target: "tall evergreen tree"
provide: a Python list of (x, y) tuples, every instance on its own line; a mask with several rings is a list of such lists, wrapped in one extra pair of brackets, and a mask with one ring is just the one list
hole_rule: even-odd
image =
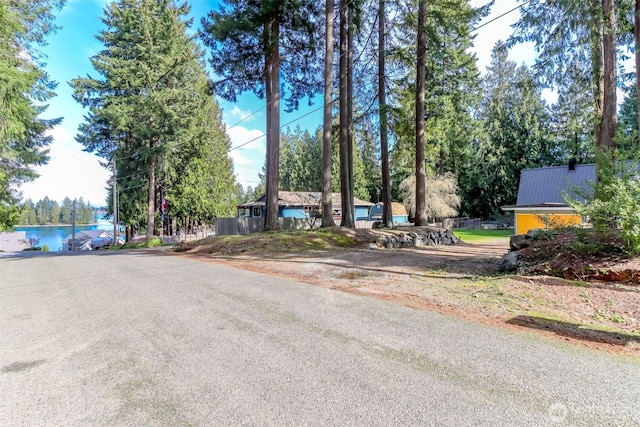
[[(383, 205), (382, 223), (386, 227), (392, 227), (391, 182), (389, 160), (388, 127), (388, 111), (386, 93), (386, 34), (387, 30), (386, 25), (386, 15), (385, 0), (379, 0), (378, 9), (378, 18), (379, 22), (378, 29), (378, 93), (380, 142), (381, 170), (381, 185)], [(376, 190), (377, 195), (380, 190)]]
[[(539, 53), (536, 64), (536, 68), (545, 83), (551, 85), (563, 80), (568, 66), (574, 66), (579, 60), (585, 67), (590, 67), (590, 80), (594, 117), (594, 134), (596, 157), (596, 173), (598, 183), (605, 177), (608, 164), (615, 153), (615, 137), (617, 129), (617, 102), (616, 97), (617, 75), (617, 13), (616, 2), (620, 8), (629, 2), (617, 2), (613, 0), (591, 0), (587, 1), (561, 0), (550, 2), (542, 0), (531, 0), (521, 7), (521, 19), (516, 25), (516, 32), (511, 42), (533, 42)], [(605, 200), (611, 196), (599, 190), (601, 186), (597, 183), (595, 192), (598, 199)], [(584, 89), (588, 89), (588, 82), (584, 81)], [(604, 182), (602, 187), (608, 186)]]
[(65, 0), (35, 0), (31, 1), (0, 1), (0, 146), (0, 231), (11, 229), (20, 219), (18, 204), (19, 197), (18, 188), (22, 183), (35, 179), (37, 175), (31, 167), (45, 164), (48, 160), (48, 152), (46, 148), (52, 139), (44, 133), (60, 122), (61, 119), (47, 120), (39, 118), (40, 114), (46, 110), (45, 102), (53, 96), (56, 83), (52, 82), (43, 70), (45, 57), (37, 48), (46, 44), (46, 37), (58, 29), (53, 23), (54, 17), (53, 12), (63, 7)]
[(638, 148), (638, 142), (639, 126), (638, 122), (637, 85), (634, 84), (627, 89), (627, 92), (620, 107), (620, 117), (618, 131), (617, 144), (620, 158), (636, 158), (637, 161), (640, 156), (640, 151)]
[[(90, 77), (74, 79), (75, 99), (90, 109), (86, 122), (80, 126), (78, 139), (86, 148), (116, 164), (118, 178), (120, 217), (127, 226), (129, 238), (134, 228), (146, 226), (148, 239), (154, 234), (156, 219), (160, 214), (168, 184), (180, 185), (180, 181), (167, 176), (173, 170), (192, 171), (197, 170), (205, 176), (220, 175), (220, 183), (228, 184), (232, 174), (226, 151), (229, 147), (228, 139), (219, 135), (220, 115), (205, 77), (201, 61), (202, 53), (192, 38), (186, 34), (191, 21), (184, 20), (190, 8), (185, 4), (177, 5), (173, 0), (120, 0), (108, 5), (104, 19), (107, 29), (97, 38), (106, 46), (102, 52), (92, 58), (92, 64), (102, 78), (96, 79)], [(233, 204), (234, 185), (225, 185), (223, 194), (215, 192), (222, 188), (206, 179), (207, 185), (197, 185), (198, 198), (217, 198)], [(194, 204), (193, 208), (204, 209), (198, 215), (209, 220), (215, 211), (210, 205)], [(218, 144), (219, 149), (208, 146), (200, 150), (193, 150), (194, 145)], [(195, 165), (202, 161), (209, 162), (216, 156), (218, 163)], [(190, 159), (194, 164), (185, 164), (185, 159)], [(218, 136), (212, 139), (212, 132)]]
[(583, 89), (582, 82), (589, 79), (588, 70), (584, 69), (585, 64), (578, 61), (568, 68), (564, 80), (558, 84), (558, 100), (551, 108), (551, 128), (554, 145), (548, 152), (551, 158), (549, 163), (566, 164), (569, 158), (574, 158), (580, 163), (594, 162), (594, 149), (595, 145), (592, 120), (594, 107), (592, 93)]
[[(267, 110), (266, 205), (265, 230), (273, 230), (279, 227), (278, 214), (279, 150), (281, 85), (284, 89), (284, 99), (288, 109), (297, 108), (299, 99), (305, 96), (311, 96), (320, 91), (321, 66), (317, 58), (318, 42), (315, 32), (320, 15), (318, 2), (311, 0), (268, 0), (257, 3), (249, 0), (227, 0), (219, 11), (212, 11), (202, 21), (202, 35), (204, 44), (212, 49), (210, 63), (216, 74), (224, 78), (216, 84), (217, 94), (226, 99), (235, 101), (239, 93), (250, 90), (260, 97), (266, 97)], [(284, 82), (280, 82), (280, 75), (285, 76)]]
[(484, 83), (485, 98), (480, 113), (484, 126), (484, 136), (477, 146), (476, 168), (483, 171), (473, 174), (474, 179), (464, 182), (465, 211), (474, 213), (483, 217), (488, 217), (498, 213), (501, 206), (515, 203), (520, 172), (523, 168), (547, 165), (549, 147), (547, 131), (548, 121), (545, 105), (540, 96), (540, 90), (535, 83), (530, 71), (524, 66), (517, 67), (515, 62), (508, 60), (508, 52), (505, 44), (499, 41), (494, 48), (490, 65), (487, 70)]
[(416, 226), (426, 225), (425, 184), (426, 175), (425, 172), (425, 140), (424, 136), (425, 94), (426, 49), (426, 14), (427, 0), (419, 0), (417, 39), (416, 91), (415, 115), (416, 161), (415, 198), (415, 211), (414, 220)]
[(353, 164), (352, 121), (352, 105), (349, 101), (353, 99), (349, 84), (352, 78), (351, 59), (353, 53), (350, 49), (349, 39), (352, 38), (353, 29), (349, 24), (349, 18), (352, 12), (349, 2), (345, 0), (340, 0), (339, 9), (339, 129), (340, 176), (341, 212), (341, 226), (355, 228), (353, 189)]
[(324, 68), (324, 95), (323, 118), (322, 151), (322, 227), (330, 227), (335, 225), (333, 217), (331, 182), (332, 158), (332, 137), (333, 83), (334, 26), (335, 16), (334, 0), (326, 0), (325, 9), (325, 45)]

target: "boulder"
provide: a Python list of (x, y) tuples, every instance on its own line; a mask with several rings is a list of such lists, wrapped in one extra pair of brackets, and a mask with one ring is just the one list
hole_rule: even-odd
[(517, 270), (518, 266), (517, 260), (520, 253), (519, 251), (512, 251), (503, 256), (499, 269), (500, 272), (513, 272)]
[(513, 251), (517, 251), (526, 247), (530, 246), (530, 242), (531, 238), (527, 235), (512, 235), (514, 236), (510, 236), (510, 250)]

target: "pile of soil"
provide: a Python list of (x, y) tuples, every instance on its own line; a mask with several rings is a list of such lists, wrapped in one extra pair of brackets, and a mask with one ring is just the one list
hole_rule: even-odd
[(623, 251), (624, 243), (619, 234), (614, 231), (600, 232), (593, 230), (563, 230), (563, 231), (539, 233), (531, 242), (530, 246), (521, 250), (519, 260), (520, 266), (519, 273), (526, 275), (544, 275), (558, 277), (571, 280), (616, 282), (630, 284), (640, 284), (640, 257), (630, 257)]

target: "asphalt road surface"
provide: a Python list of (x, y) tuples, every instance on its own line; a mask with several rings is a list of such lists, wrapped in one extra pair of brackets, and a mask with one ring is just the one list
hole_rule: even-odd
[(121, 251), (72, 255), (56, 254), (23, 254), (0, 257), (0, 425), (106, 426), (250, 425), (267, 426), (308, 425), (451, 426), (640, 425), (640, 362), (576, 347), (530, 334), (498, 330), (437, 314), (280, 278), (225, 267), (209, 262), (164, 255)]

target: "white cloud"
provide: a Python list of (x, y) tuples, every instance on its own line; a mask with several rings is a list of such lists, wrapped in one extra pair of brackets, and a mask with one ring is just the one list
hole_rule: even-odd
[(20, 189), (24, 199), (30, 198), (35, 201), (42, 199), (46, 196), (53, 200), (62, 201), (66, 196), (72, 199), (82, 197), (85, 201), (89, 201), (95, 205), (104, 205), (106, 196), (106, 182), (109, 178), (110, 172), (100, 166), (98, 156), (82, 151), (80, 145), (74, 141), (69, 132), (61, 126), (57, 126), (50, 133), (53, 137), (53, 141), (50, 147), (50, 160), (48, 164), (35, 169), (41, 175), (35, 181), (23, 184)]
[(244, 122), (247, 121), (252, 115), (251, 111), (246, 111), (241, 109), (235, 104), (232, 109), (224, 112), (224, 122), (233, 124), (240, 121)]
[(228, 128), (227, 132), (232, 142), (232, 150), (229, 154), (234, 163), (234, 170), (236, 174), (238, 182), (242, 184), (245, 188), (250, 184), (253, 188), (259, 183), (258, 173), (260, 173), (265, 160), (265, 137), (263, 131), (256, 129), (249, 129), (239, 126)]

